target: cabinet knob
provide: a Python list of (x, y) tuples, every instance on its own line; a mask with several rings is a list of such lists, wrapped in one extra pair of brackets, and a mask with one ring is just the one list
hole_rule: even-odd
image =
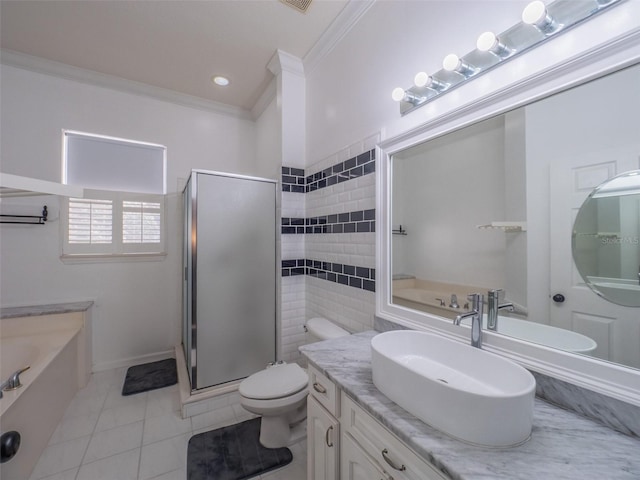
[(386, 463), (396, 470), (399, 471), (406, 471), (406, 467), (403, 463), (399, 466), (392, 460), (389, 458), (388, 453), (388, 449), (385, 448), (381, 453)]

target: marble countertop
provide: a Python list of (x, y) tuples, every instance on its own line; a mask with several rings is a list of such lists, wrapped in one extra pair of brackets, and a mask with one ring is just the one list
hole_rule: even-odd
[(57, 314), (86, 311), (93, 305), (93, 301), (85, 301), (83, 302), (77, 302), (54, 304), (29, 306), (15, 307), (0, 308), (0, 319), (22, 317), (37, 316), (53, 314)]
[(372, 381), (370, 339), (379, 332), (370, 331), (299, 347), (307, 359), (367, 411), (422, 457), (455, 480), (512, 480), (516, 479), (593, 480), (640, 480), (640, 439), (621, 434), (572, 412), (560, 408), (536, 398), (532, 435), (529, 441), (520, 446), (507, 449), (492, 449), (473, 446), (453, 439), (422, 422), (398, 406), (377, 390)]

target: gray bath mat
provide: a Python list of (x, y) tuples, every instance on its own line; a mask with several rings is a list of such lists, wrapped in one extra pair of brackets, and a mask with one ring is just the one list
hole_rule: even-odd
[(259, 442), (260, 418), (255, 418), (241, 423), (192, 436), (188, 444), (187, 463), (187, 480), (241, 480), (282, 467), (290, 463), (293, 457), (291, 451), (287, 448), (268, 449), (262, 446)]
[(168, 359), (130, 367), (127, 371), (121, 395), (126, 396), (173, 385), (177, 383), (177, 375), (176, 362), (174, 358)]

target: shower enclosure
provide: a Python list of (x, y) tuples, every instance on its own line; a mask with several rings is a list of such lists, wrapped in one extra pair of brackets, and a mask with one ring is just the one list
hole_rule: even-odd
[(276, 360), (276, 286), (277, 282), (276, 255), (276, 182), (272, 180), (199, 170), (193, 170), (183, 192), (185, 221), (183, 256), (184, 275), (183, 288), (183, 345), (192, 391), (241, 379), (264, 368), (266, 364)]

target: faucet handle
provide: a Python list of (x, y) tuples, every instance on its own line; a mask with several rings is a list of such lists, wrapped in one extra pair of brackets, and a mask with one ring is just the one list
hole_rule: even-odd
[(14, 372), (5, 383), (3, 390), (6, 391), (14, 390), (23, 386), (20, 381), (19, 375), (30, 368), (30, 365), (27, 366)]
[(467, 294), (467, 298), (472, 304), (472, 310), (478, 310), (479, 303), (481, 298), (481, 294), (477, 293)]
[(500, 294), (504, 292), (504, 290), (502, 289), (492, 289), (488, 291), (488, 294), (489, 300), (495, 299), (495, 300), (499, 301)]

